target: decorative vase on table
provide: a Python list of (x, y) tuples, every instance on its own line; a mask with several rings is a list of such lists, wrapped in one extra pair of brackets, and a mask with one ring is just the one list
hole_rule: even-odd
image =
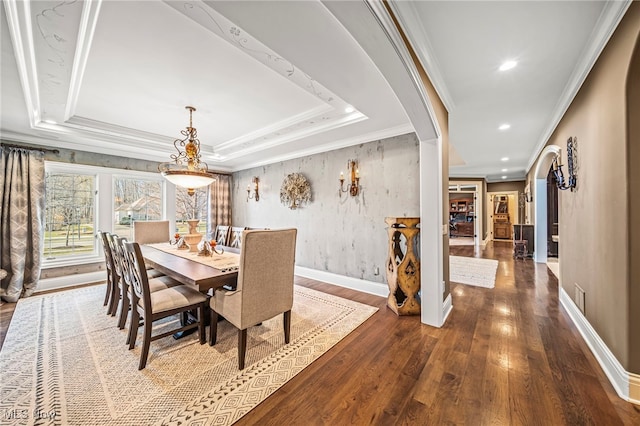
[(198, 252), (198, 244), (202, 238), (202, 234), (197, 231), (197, 227), (200, 219), (191, 219), (186, 221), (189, 227), (189, 233), (183, 236), (184, 241), (189, 245), (189, 252)]

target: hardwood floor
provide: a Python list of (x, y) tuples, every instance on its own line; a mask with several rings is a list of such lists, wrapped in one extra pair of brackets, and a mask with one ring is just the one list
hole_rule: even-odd
[[(640, 408), (619, 398), (559, 303), (557, 280), (545, 265), (511, 258), (511, 243), (498, 242), (480, 250), (470, 246), (451, 247), (451, 254), (499, 259), (496, 288), (488, 289), (452, 284), (453, 310), (442, 329), (422, 325), (417, 317), (397, 317), (386, 305), (386, 299), (298, 277), (297, 284), (379, 307), (379, 311), (344, 339), (242, 418), (237, 424), (293, 425), (398, 424), (455, 424), (624, 425), (640, 424)], [(4, 337), (15, 304), (0, 305), (0, 340)]]

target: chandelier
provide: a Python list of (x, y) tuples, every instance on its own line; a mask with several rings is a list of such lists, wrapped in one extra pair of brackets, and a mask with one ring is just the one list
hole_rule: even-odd
[(189, 112), (189, 126), (180, 132), (185, 138), (175, 140), (174, 145), (178, 153), (171, 155), (172, 162), (161, 163), (158, 168), (164, 177), (170, 182), (178, 186), (186, 188), (189, 195), (193, 195), (196, 188), (204, 187), (215, 181), (215, 174), (209, 171), (206, 163), (200, 160), (201, 156), (200, 151), (200, 142), (197, 136), (197, 131), (192, 125), (192, 114), (196, 109), (190, 105), (185, 107)]

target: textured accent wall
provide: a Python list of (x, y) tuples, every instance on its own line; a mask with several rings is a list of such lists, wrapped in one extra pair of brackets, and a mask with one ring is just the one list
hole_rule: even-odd
[[(294, 227), (298, 229), (296, 265), (380, 283), (386, 283), (385, 264), (387, 253), (387, 234), (384, 218), (388, 216), (408, 217), (419, 216), (419, 148), (415, 133), (395, 137), (233, 173), (233, 225), (238, 226), (279, 228)], [(303, 173), (312, 185), (312, 202), (296, 210), (292, 210), (280, 203), (279, 194), (281, 184), (286, 175), (294, 172)], [(362, 192), (355, 198), (346, 193), (338, 196), (339, 175), (342, 170), (348, 178), (347, 163), (349, 159), (357, 160), (361, 179)], [(246, 200), (246, 189), (253, 176), (260, 178), (260, 201)], [(374, 268), (379, 268), (379, 274), (375, 275)]]

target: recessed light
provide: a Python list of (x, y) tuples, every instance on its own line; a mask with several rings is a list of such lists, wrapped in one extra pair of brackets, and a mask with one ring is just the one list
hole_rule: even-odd
[(504, 71), (509, 70), (513, 68), (517, 65), (517, 61), (511, 60), (507, 61), (505, 61), (499, 68), (500, 71)]
[(349, 106), (345, 108), (345, 112), (347, 113), (351, 113), (355, 111), (355, 108), (351, 106)]
[(499, 130), (506, 130), (510, 128), (511, 127), (510, 124), (504, 123), (506, 124), (503, 124), (499, 126)]
[(507, 168), (504, 168), (500, 171), (505, 172), (509, 171), (508, 170)]
[(500, 178), (505, 179), (507, 179), (507, 177), (508, 176), (504, 175)]
[(509, 160), (509, 158), (507, 157), (502, 157), (500, 160), (503, 162), (505, 162)]

